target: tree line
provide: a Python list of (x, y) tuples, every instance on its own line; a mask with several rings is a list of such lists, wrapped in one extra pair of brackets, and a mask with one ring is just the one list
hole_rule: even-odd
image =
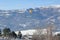
[(10, 30), (10, 28), (4, 28), (2, 32), (0, 28), (0, 37), (4, 37), (15, 38), (20, 38), (21, 40), (22, 35), (20, 31), (19, 31), (18, 35), (13, 31)]

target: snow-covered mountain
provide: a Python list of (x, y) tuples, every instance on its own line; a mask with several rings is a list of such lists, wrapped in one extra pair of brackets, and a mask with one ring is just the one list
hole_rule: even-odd
[(34, 8), (35, 9), (31, 8), (24, 10), (0, 10), (0, 28), (3, 29), (4, 27), (8, 27), (12, 29), (10, 30), (21, 30), (28, 29), (32, 29), (40, 27), (44, 28), (45, 27), (49, 24), (50, 24), (50, 23), (55, 25), (59, 30), (60, 28), (60, 7), (57, 7), (52, 6), (48, 7), (44, 7)]

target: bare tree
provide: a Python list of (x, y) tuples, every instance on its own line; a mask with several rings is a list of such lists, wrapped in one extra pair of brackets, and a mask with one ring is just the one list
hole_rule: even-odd
[(41, 33), (44, 31), (41, 29), (36, 29), (36, 32), (34, 34), (33, 33), (32, 40), (45, 40), (45, 35)]
[(47, 40), (53, 40), (53, 30), (55, 30), (55, 26), (53, 24), (49, 24), (47, 27)]
[(39, 29), (35, 29), (38, 30), (33, 34), (32, 39), (33, 40), (53, 40), (53, 31), (55, 30), (55, 26), (53, 24), (49, 24), (47, 27), (45, 32), (46, 32), (46, 34), (44, 33), (43, 35), (44, 29), (40, 29), (42, 28)]

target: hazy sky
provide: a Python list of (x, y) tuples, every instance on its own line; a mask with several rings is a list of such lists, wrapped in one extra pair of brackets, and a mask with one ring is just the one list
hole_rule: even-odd
[(0, 0), (0, 9), (7, 9), (5, 10), (10, 9), (20, 9), (33, 8), (43, 6), (55, 5), (59, 5), (60, 4), (60, 0)]

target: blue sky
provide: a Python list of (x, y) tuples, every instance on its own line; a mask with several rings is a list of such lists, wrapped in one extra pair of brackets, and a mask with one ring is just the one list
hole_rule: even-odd
[(22, 9), (33, 8), (43, 6), (56, 5), (60, 5), (60, 0), (0, 0), (0, 9), (10, 10), (11, 9)]

